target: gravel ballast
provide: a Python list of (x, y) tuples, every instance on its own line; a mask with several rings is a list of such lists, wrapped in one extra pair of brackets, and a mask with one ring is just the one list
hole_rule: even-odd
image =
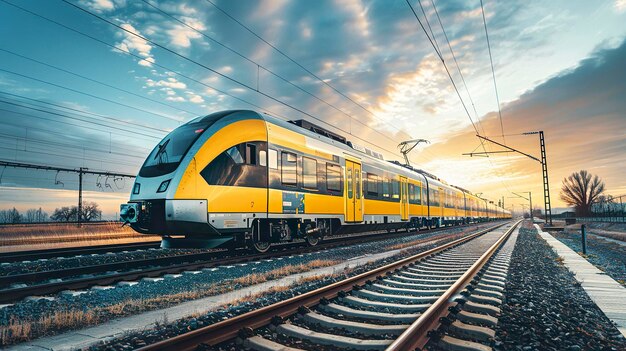
[(502, 307), (502, 313), (499, 318), (494, 346), (496, 350), (626, 350), (626, 340), (611, 322), (591, 300), (583, 289), (546, 242), (538, 236), (537, 231), (526, 224), (521, 229), (511, 261), (507, 284), (504, 292), (505, 302)]
[(153, 248), (128, 251), (104, 253), (105, 254), (80, 255), (69, 257), (61, 257), (32, 261), (27, 261), (8, 263), (0, 263), (0, 276), (5, 276), (23, 274), (35, 272), (41, 272), (66, 269), (97, 265), (109, 264), (113, 263), (152, 259), (210, 252), (205, 249), (159, 249)]

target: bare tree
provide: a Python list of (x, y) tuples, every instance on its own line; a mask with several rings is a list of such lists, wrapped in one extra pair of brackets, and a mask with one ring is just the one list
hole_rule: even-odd
[(50, 215), (51, 220), (59, 222), (66, 221), (64, 222), (75, 221), (77, 220), (77, 210), (76, 206), (69, 207), (65, 206), (60, 208), (56, 208), (51, 216)]
[(592, 203), (596, 201), (600, 195), (604, 192), (605, 186), (604, 182), (596, 175), (592, 175), (585, 170), (581, 170), (581, 171), (573, 173), (568, 177), (563, 179), (560, 198), (569, 205), (574, 207), (577, 216), (590, 216)]
[(97, 220), (101, 219), (101, 216), (102, 212), (99, 208), (98, 204), (94, 202), (87, 202), (83, 205), (82, 210), (81, 218), (85, 221)]
[(0, 223), (19, 223), (23, 222), (24, 218), (15, 207), (13, 208), (8, 210), (4, 210), (0, 211)]
[(38, 222), (43, 222), (47, 221), (48, 217), (48, 216), (47, 212), (43, 211), (41, 207), (37, 209), (33, 208), (34, 209), (28, 209), (25, 214), (24, 217), (25, 222), (33, 223)]

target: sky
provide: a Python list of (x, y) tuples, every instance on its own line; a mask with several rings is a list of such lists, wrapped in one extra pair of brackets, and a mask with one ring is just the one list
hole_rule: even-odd
[[(504, 199), (506, 207), (520, 210), (525, 201), (512, 194), (531, 191), (535, 207), (542, 207), (541, 164), (520, 154), (499, 153), (486, 157), (469, 157), (461, 154), (483, 151), (476, 132), (539, 158), (539, 136), (520, 133), (544, 130), (546, 140), (552, 207), (559, 211), (567, 206), (558, 197), (563, 177), (584, 168), (604, 179), (608, 195), (625, 194), (626, 132), (626, 1), (482, 1), (493, 63), (492, 70), (480, 1), (409, 1), (416, 15), (404, 0), (250, 1), (190, 0), (186, 1), (70, 0), (33, 1), (1, 0), (0, 5), (0, 160), (136, 174), (146, 156), (165, 134), (193, 117), (227, 109), (252, 109), (286, 119), (305, 119), (346, 136), (352, 142), (380, 151), (389, 160), (401, 160), (397, 145), (402, 140), (424, 138), (431, 144), (420, 144), (410, 155), (412, 165), (427, 170), (445, 180), (493, 200)], [(61, 172), (0, 168), (0, 209), (42, 207), (48, 211), (77, 202), (78, 175)], [(85, 200), (99, 202), (107, 219), (115, 217), (120, 203), (127, 201), (133, 179), (85, 175)], [(486, 151), (504, 150), (487, 143)]]

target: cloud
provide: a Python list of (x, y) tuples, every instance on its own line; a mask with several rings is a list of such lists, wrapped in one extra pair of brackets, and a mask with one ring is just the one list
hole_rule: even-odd
[(186, 17), (179, 18), (179, 19), (194, 29), (188, 27), (181, 24), (177, 24), (173, 25), (173, 28), (166, 31), (170, 38), (170, 43), (174, 46), (181, 48), (189, 48), (191, 45), (191, 40), (200, 38), (203, 36), (196, 31), (202, 32), (207, 29), (202, 22), (198, 20), (192, 18)]
[(114, 10), (119, 9), (126, 6), (126, 0), (80, 0), (79, 3), (82, 7), (86, 7), (95, 12), (100, 13), (110, 12)]
[(187, 101), (182, 97), (178, 96), (169, 96), (165, 99), (168, 101), (179, 102), (183, 102)]
[(205, 102), (205, 101), (201, 96), (194, 93), (190, 91), (187, 91), (186, 93), (188, 97), (188, 101), (192, 103), (199, 104), (201, 104)]
[(626, 0), (615, 0), (614, 6), (617, 11), (618, 12), (620, 13), (626, 11)]
[(173, 77), (170, 77), (164, 80), (160, 80), (156, 81), (151, 79), (150, 78), (146, 79), (146, 85), (149, 87), (164, 87), (172, 89), (186, 89), (187, 85), (183, 82), (180, 81)]
[[(134, 26), (128, 23), (124, 23), (119, 26), (125, 30), (116, 34), (124, 39), (116, 45), (120, 50), (138, 55), (144, 58), (137, 63), (142, 66), (150, 67), (156, 62), (153, 56), (151, 55), (152, 47), (147, 41), (136, 36), (141, 34)], [(132, 33), (136, 34), (136, 35), (130, 34)]]

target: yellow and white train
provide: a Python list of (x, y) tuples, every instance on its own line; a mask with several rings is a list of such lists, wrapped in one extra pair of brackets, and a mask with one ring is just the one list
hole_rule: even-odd
[(509, 212), (463, 189), (449, 185), (428, 173), (385, 160), (377, 152), (354, 145), (342, 137), (303, 120), (286, 122), (270, 116), (247, 110), (219, 112), (195, 119), (177, 128), (164, 138), (149, 155), (138, 174), (128, 204), (121, 204), (120, 217), (139, 233), (163, 235), (163, 245), (167, 247), (179, 246), (214, 247), (219, 245), (248, 246), (264, 252), (274, 243), (304, 239), (313, 246), (323, 237), (343, 233), (378, 230), (417, 229), (491, 220), (511, 217)]

